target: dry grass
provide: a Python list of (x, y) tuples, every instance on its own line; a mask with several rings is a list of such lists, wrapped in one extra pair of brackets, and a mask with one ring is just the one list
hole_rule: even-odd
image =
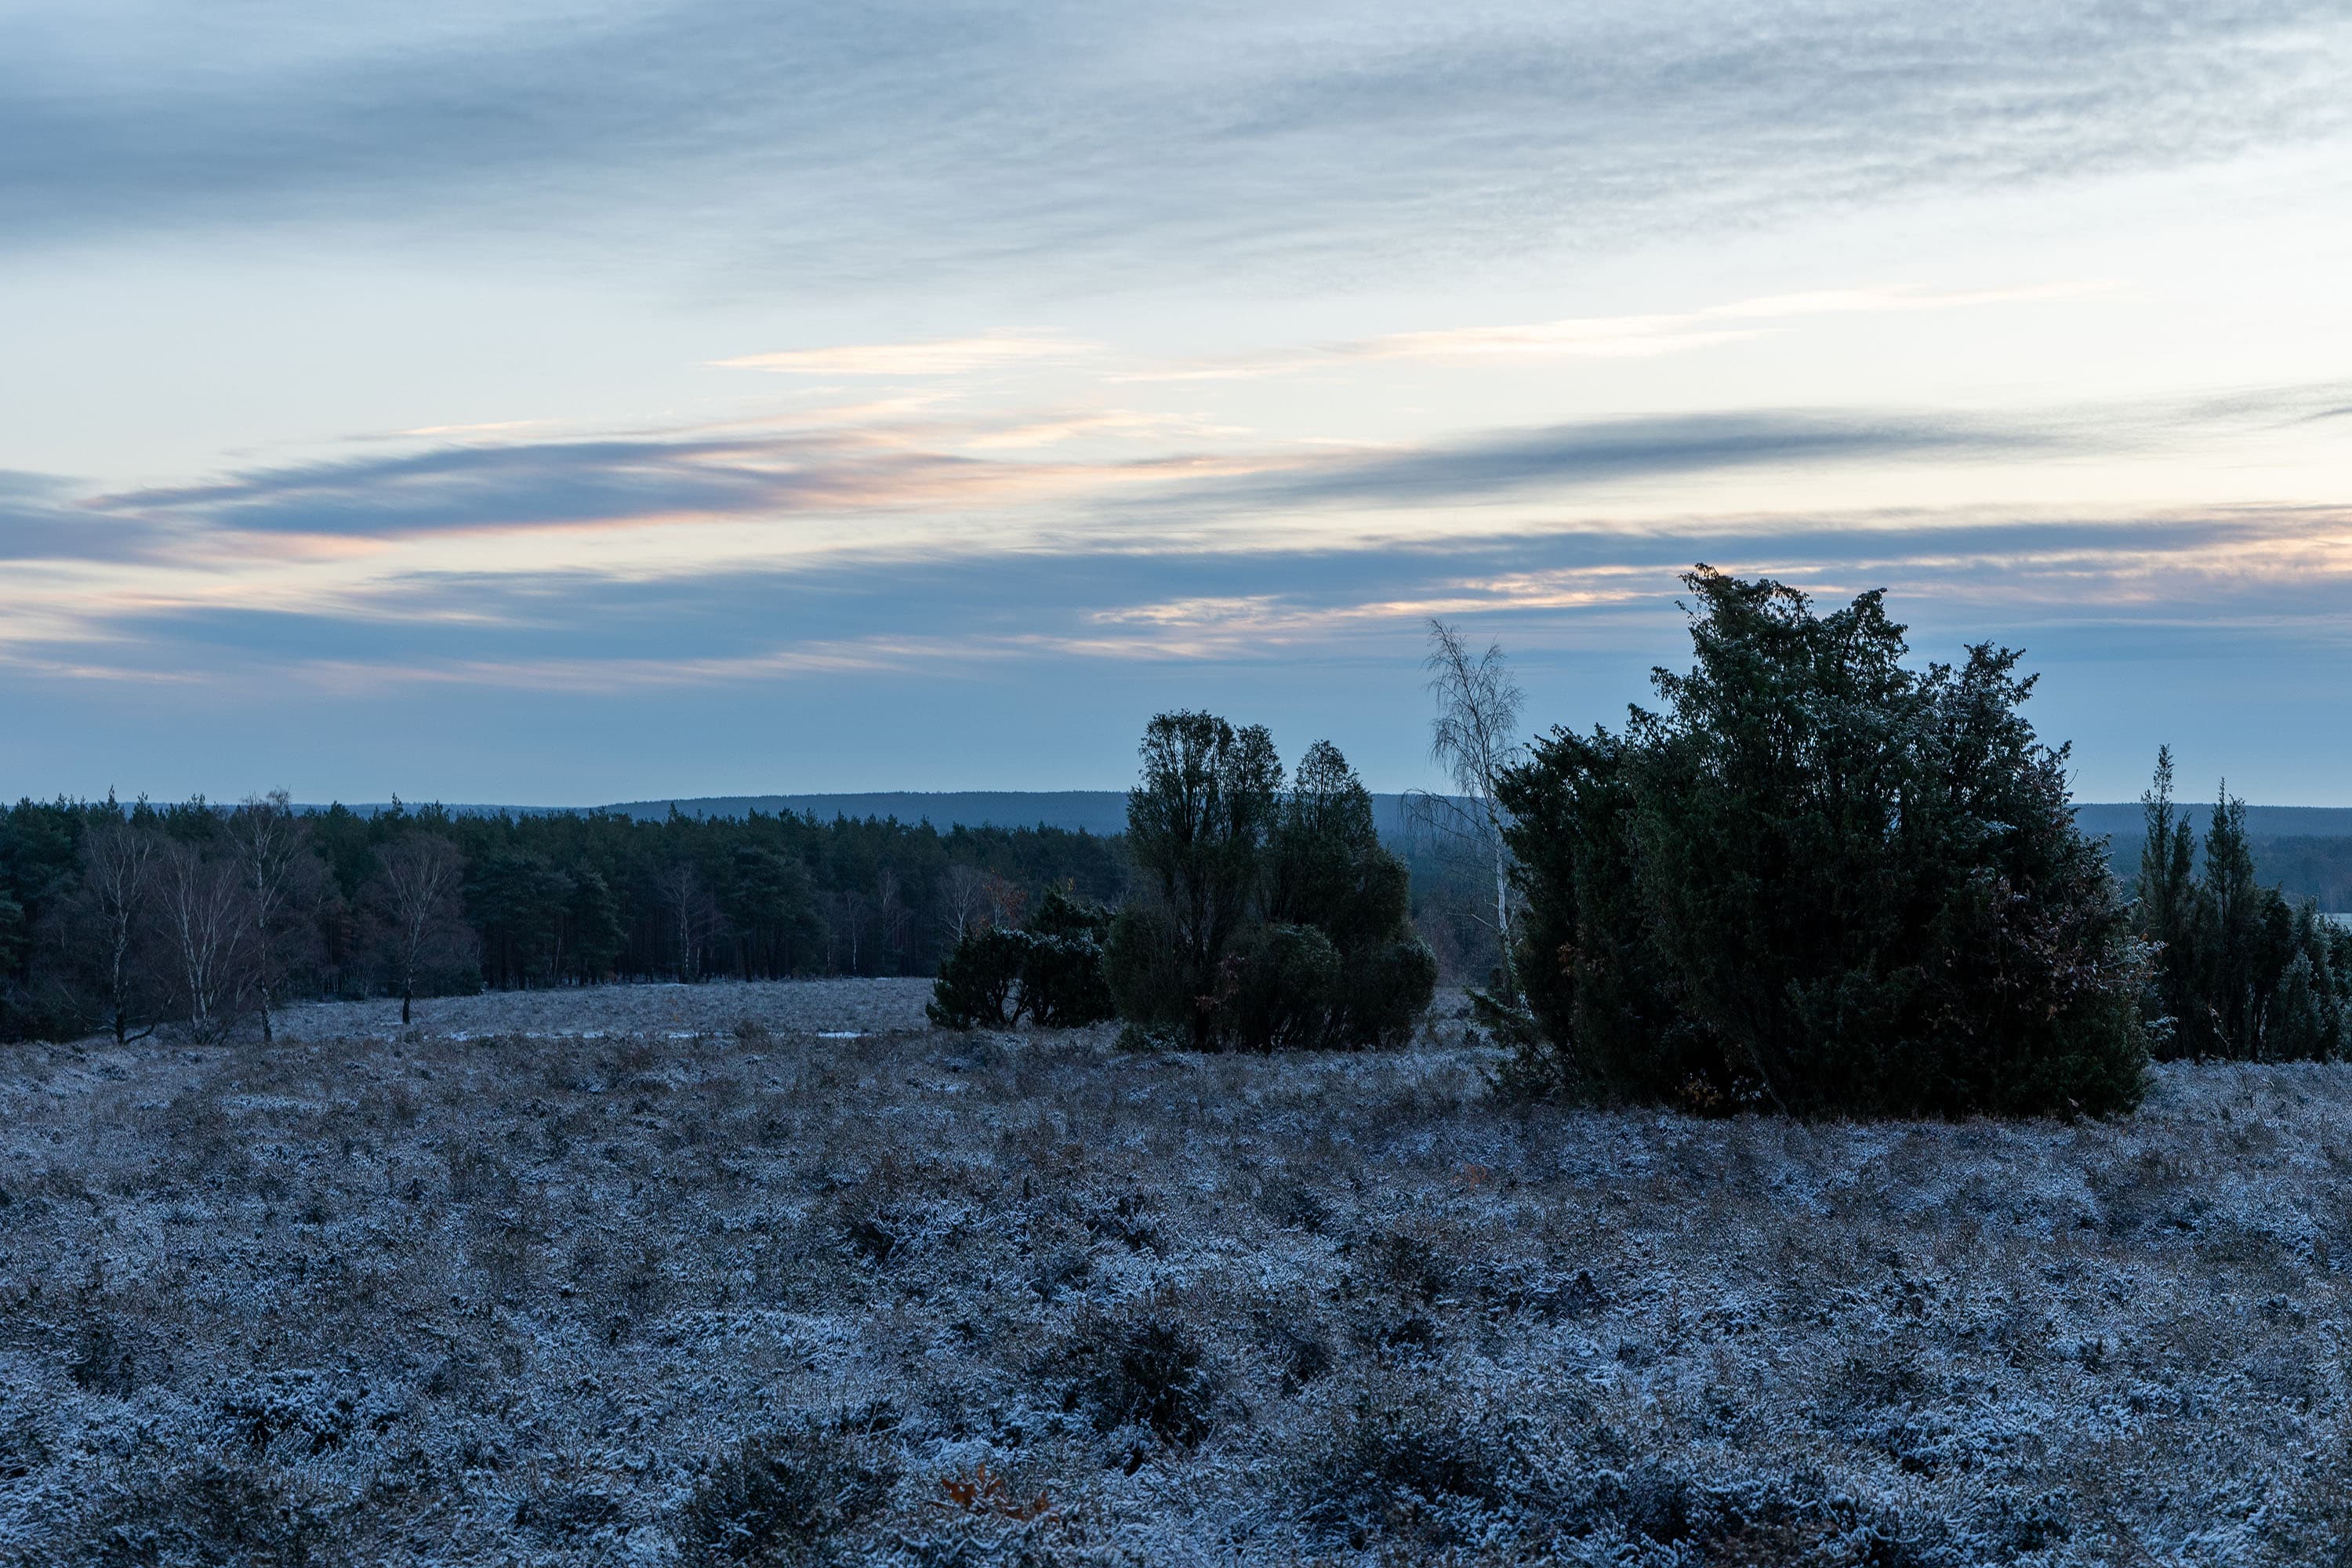
[(2352, 1073), (2340, 1068), (2167, 1068), (2143, 1113), (2116, 1125), (1843, 1126), (1517, 1110), (1490, 1100), (1475, 1052), (1266, 1060), (1120, 1055), (1103, 1035), (958, 1037), (919, 1027), (920, 984), (863, 983), (479, 998), (433, 1005), (409, 1038), (359, 1010), (299, 1012), (276, 1048), (25, 1048), (0, 1064), (0, 1563), (2329, 1563), (2352, 1562), (2344, 1313)]

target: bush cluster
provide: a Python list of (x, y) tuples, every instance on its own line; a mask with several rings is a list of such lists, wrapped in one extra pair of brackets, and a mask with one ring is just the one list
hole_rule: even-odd
[(2152, 1047), (2158, 1057), (2262, 1060), (2334, 1059), (2352, 1049), (2352, 929), (2329, 923), (2312, 902), (2293, 906), (2279, 889), (2257, 885), (2242, 801), (2232, 800), (2224, 783), (2205, 837), (2202, 869), (2196, 868), (2191, 828), (2171, 799), (2172, 767), (2168, 748), (2159, 752), (2154, 784), (2143, 798), (2147, 822), (2135, 910), (2136, 927), (2157, 952), (2147, 1002)]
[(1622, 733), (1555, 731), (1504, 784), (1528, 913), (1518, 952), (1527, 998), (1515, 1081), (1529, 1089), (1599, 1098), (1865, 1114), (2100, 1113), (2128, 1109), (2141, 1098), (2147, 1049), (2137, 1006), (2147, 963), (2098, 846), (2074, 826), (2061, 749), (2043, 746), (2018, 710), (2033, 688), (2012, 651), (1979, 644), (1960, 665), (1906, 668), (1905, 636), (1873, 592), (1824, 616), (1800, 592), (1769, 580), (1744, 581), (1702, 567), (1688, 575), (1696, 668), (1654, 677), (1662, 710), (1633, 709)]
[(1103, 941), (1112, 923), (1109, 912), (1058, 889), (1049, 891), (1023, 930), (984, 923), (968, 930), (942, 961), (927, 1014), (940, 1026), (959, 1029), (1014, 1026), (1025, 1017), (1039, 1027), (1079, 1027), (1113, 1016), (1113, 1005), (1105, 974)]
[(1310, 747), (1287, 787), (1270, 735), (1261, 727), (1238, 728), (1204, 711), (1159, 715), (1145, 733), (1141, 783), (1129, 795), (1128, 841), (1142, 891), (1113, 920), (1105, 957), (1117, 1011), (1143, 1037), (1202, 1049), (1356, 1048), (1402, 1045), (1434, 993), (1436, 961), (1411, 927), (1408, 872), (1378, 840), (1370, 795), (1336, 747), (1323, 741)]
[(824, 1560), (833, 1536), (877, 1513), (887, 1502), (900, 1470), (893, 1453), (856, 1420), (823, 1424), (805, 1416), (797, 1426), (747, 1439), (714, 1464), (683, 1510), (683, 1561), (695, 1564), (786, 1564)]

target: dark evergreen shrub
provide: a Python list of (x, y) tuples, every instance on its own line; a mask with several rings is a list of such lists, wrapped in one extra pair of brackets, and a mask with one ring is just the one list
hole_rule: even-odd
[(1230, 1047), (1261, 1052), (1323, 1047), (1330, 1031), (1341, 966), (1340, 955), (1328, 938), (1312, 925), (1269, 924), (1258, 927), (1243, 948), (1228, 956), (1217, 1000), (1221, 1036)]
[(1137, 1041), (1149, 1037), (1154, 1044), (1195, 1045), (1192, 1026), (1197, 1012), (1185, 965), (1178, 952), (1172, 921), (1165, 910), (1152, 904), (1139, 902), (1128, 905), (1114, 916), (1105, 947), (1106, 974), (1118, 1016), (1128, 1021)]
[(1051, 1028), (1076, 1027), (1106, 1020), (1116, 1014), (1105, 961), (1104, 942), (1112, 921), (1108, 912), (1056, 889), (1049, 891), (1027, 924), (1028, 946), (1022, 967), (1020, 1007), (1034, 1025)]
[(1032, 945), (1025, 932), (995, 927), (979, 927), (968, 932), (942, 960), (926, 1015), (939, 1026), (956, 1029), (1012, 1026), (1019, 1014), (1014, 996)]
[(1362, 943), (1341, 954), (1331, 995), (1329, 1043), (1336, 1047), (1397, 1048), (1406, 1044), (1433, 995), (1437, 981), (1437, 962), (1430, 948), (1415, 935), (1403, 935)]
[(95, 1528), (72, 1561), (114, 1568), (299, 1568), (326, 1561), (327, 1520), (298, 1501), (271, 1472), (207, 1458), (170, 1469), (142, 1473), (122, 1489), (94, 1500)]
[(942, 962), (927, 1014), (936, 1025), (949, 1028), (1012, 1027), (1024, 1016), (1041, 1027), (1073, 1027), (1098, 1022), (1115, 1016), (1102, 940), (1112, 923), (1108, 912), (1057, 889), (1048, 892), (1024, 931), (985, 926), (969, 931)]
[(2100, 1113), (2130, 1108), (2142, 1093), (2146, 1049), (2136, 1005), (2145, 963), (2097, 846), (2074, 826), (2064, 778), (2065, 749), (2042, 746), (2018, 710), (2034, 683), (2015, 674), (2017, 653), (1979, 644), (1962, 665), (1906, 668), (1905, 638), (1874, 592), (1824, 617), (1782, 584), (1738, 580), (1703, 567), (1689, 575), (1696, 664), (1688, 675), (1657, 674), (1662, 711), (1633, 710), (1623, 734), (1555, 732), (1506, 785), (1528, 914), (1520, 955), (1529, 1017), (1514, 1080), (1524, 1087), (1610, 1099), (1878, 1114)]
[(1296, 1472), (1302, 1522), (1360, 1548), (1382, 1538), (1421, 1542), (1435, 1548), (1462, 1545), (1511, 1503), (1515, 1467), (1507, 1447), (1465, 1413), (1431, 1400), (1396, 1404), (1366, 1396), (1339, 1420), (1326, 1442), (1304, 1457)]
[(1079, 1375), (1065, 1394), (1066, 1408), (1087, 1407), (1095, 1429), (1105, 1434), (1130, 1426), (1146, 1427), (1161, 1442), (1184, 1448), (1197, 1444), (1209, 1431), (1217, 1384), (1202, 1346), (1178, 1317), (1149, 1308), (1126, 1318), (1091, 1311), (1080, 1320), (1057, 1359)]

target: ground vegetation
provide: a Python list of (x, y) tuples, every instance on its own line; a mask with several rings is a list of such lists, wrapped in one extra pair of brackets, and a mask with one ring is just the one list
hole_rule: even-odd
[(420, 999), (405, 1031), (394, 999), (278, 1009), (275, 1037), (21, 1047), (0, 1058), (0, 1564), (1163, 1564), (2070, 1565), (2334, 1563), (2352, 1542), (2352, 1385), (2332, 1335), (2352, 1250), (2352, 1090), (2339, 1068), (2309, 1064), (2158, 1063), (2138, 1112), (2112, 1121), (1805, 1121), (1499, 1101), (1487, 1085), (1503, 1055), (1445, 1033), (1395, 1052), (1254, 1055), (1120, 1049), (1114, 1029), (947, 1032), (926, 1026), (927, 981), (879, 979), (552, 989)]

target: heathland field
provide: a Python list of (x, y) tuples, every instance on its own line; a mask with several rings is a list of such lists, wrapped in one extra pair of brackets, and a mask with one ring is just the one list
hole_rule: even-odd
[(1122, 1053), (1112, 1030), (953, 1035), (923, 1023), (924, 981), (554, 990), (427, 1003), (405, 1034), (387, 1004), (299, 1009), (276, 1044), (16, 1046), (0, 1054), (0, 1561), (13, 1564), (890, 1563), (2334, 1563), (2352, 1560), (2345, 1293), (2352, 1242), (2352, 1074), (2340, 1066), (2159, 1066), (2145, 1109), (2116, 1122), (1815, 1123), (1517, 1107), (1489, 1094), (1493, 1054), (1432, 1034), (1402, 1053), (1259, 1057)]

